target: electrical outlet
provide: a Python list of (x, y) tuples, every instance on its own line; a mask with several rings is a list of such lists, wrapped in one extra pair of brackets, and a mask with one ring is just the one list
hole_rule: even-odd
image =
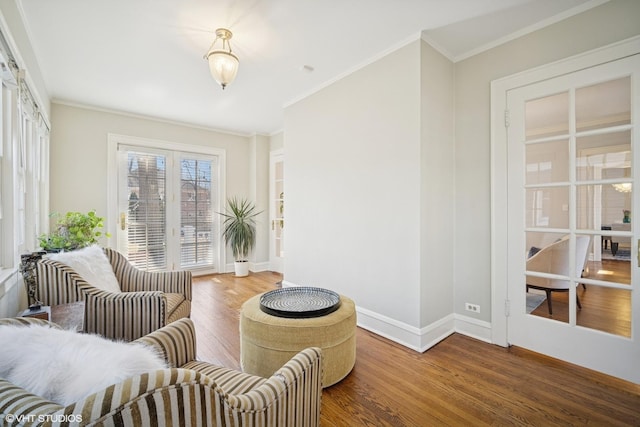
[(468, 312), (469, 311), (476, 313), (480, 313), (480, 306), (475, 304), (467, 303), (465, 303), (465, 308)]

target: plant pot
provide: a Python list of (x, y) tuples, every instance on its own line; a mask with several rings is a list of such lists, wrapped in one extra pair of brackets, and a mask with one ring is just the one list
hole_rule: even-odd
[(249, 262), (247, 261), (235, 261), (234, 263), (235, 275), (237, 277), (244, 277), (249, 275)]

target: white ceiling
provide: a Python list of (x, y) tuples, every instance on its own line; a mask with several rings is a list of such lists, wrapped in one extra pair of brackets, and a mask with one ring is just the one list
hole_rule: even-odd
[[(49, 94), (54, 101), (91, 106), (245, 134), (271, 134), (283, 129), (283, 107), (421, 36), (455, 62), (485, 48), (600, 4), (603, 0), (220, 0), (18, 0)], [(223, 91), (210, 76), (207, 63), (203, 58), (214, 38), (216, 27), (227, 27), (233, 32), (232, 47), (241, 60), (237, 79)], [(302, 71), (304, 64), (313, 67), (313, 72)]]

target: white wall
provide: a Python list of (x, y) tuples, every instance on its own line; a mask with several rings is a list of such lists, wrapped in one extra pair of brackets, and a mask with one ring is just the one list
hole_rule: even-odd
[(454, 97), (454, 64), (439, 53), (426, 43), (421, 42), (420, 82), (421, 88), (421, 212), (421, 247), (420, 251), (421, 275), (421, 319), (420, 326), (424, 327), (442, 319), (453, 312), (453, 269), (454, 241), (453, 237), (454, 221), (453, 203), (454, 199)]
[[(455, 137), (455, 247), (455, 312), (486, 321), (491, 321), (490, 244), (490, 222), (491, 208), (490, 185), (490, 84), (493, 80), (629, 38), (640, 33), (640, 0), (615, 0), (455, 64), (455, 112), (456, 116)], [(465, 301), (481, 305), (481, 313), (476, 314), (465, 311), (464, 306)]]
[[(451, 224), (453, 220), (453, 85), (452, 64), (421, 41), (415, 41), (287, 108), (285, 112), (285, 135), (287, 214), (285, 281), (292, 284), (316, 286), (332, 289), (353, 298), (359, 308), (359, 324), (416, 348), (423, 348), (422, 327), (452, 313), (452, 267)], [(431, 76), (430, 81), (421, 78), (421, 71)]]
[[(226, 150), (226, 197), (233, 196), (264, 199), (269, 197), (262, 182), (266, 181), (264, 168), (268, 168), (268, 143), (265, 137), (252, 137), (231, 134), (162, 121), (54, 103), (52, 109), (51, 156), (51, 211), (56, 212), (97, 210), (98, 215), (107, 216), (107, 135), (111, 133), (159, 140), (182, 144), (210, 146)], [(264, 257), (264, 233), (260, 233), (257, 256)], [(254, 263), (268, 262), (268, 249), (266, 259), (255, 258)], [(256, 173), (249, 172), (257, 168), (262, 168)], [(229, 250), (226, 258), (233, 259)]]
[(270, 146), (270, 137), (262, 135), (255, 135), (250, 138), (249, 147), (250, 152), (249, 157), (250, 191), (249, 198), (255, 202), (257, 211), (262, 212), (256, 219), (256, 245), (251, 256), (251, 271), (260, 271), (268, 269), (269, 251), (269, 177), (270, 158), (269, 156)]
[(270, 151), (273, 151), (284, 148), (284, 132), (280, 132), (270, 136)]

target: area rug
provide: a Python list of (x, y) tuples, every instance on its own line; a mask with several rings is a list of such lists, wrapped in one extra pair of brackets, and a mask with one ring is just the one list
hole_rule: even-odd
[(539, 306), (546, 300), (546, 296), (545, 294), (541, 294), (527, 293), (526, 298), (526, 310), (527, 314), (529, 314), (533, 311)]
[(629, 249), (624, 248), (617, 251), (615, 257), (610, 251), (606, 250), (602, 251), (602, 259), (614, 260), (629, 261), (630, 261), (631, 258), (630, 249)]

